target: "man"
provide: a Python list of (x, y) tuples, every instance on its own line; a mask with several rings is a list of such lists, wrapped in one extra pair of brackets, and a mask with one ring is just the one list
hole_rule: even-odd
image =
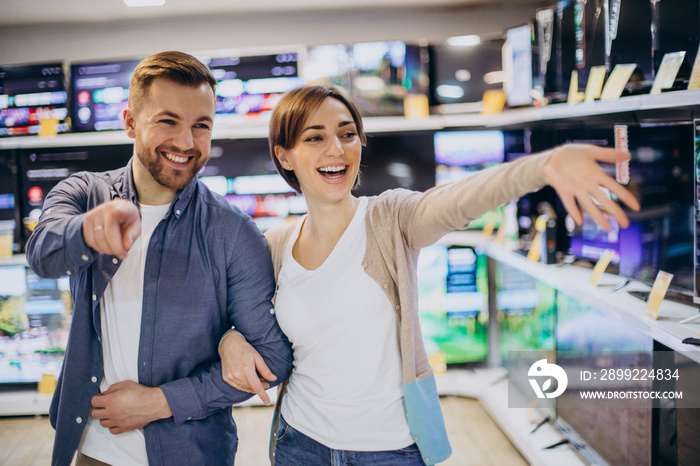
[[(47, 278), (70, 274), (74, 309), (64, 364), (50, 410), (50, 420), (56, 431), (52, 465), (69, 465), (78, 449), (77, 464), (232, 465), (237, 447), (236, 427), (231, 416), (231, 405), (252, 396), (232, 388), (223, 381), (217, 347), (224, 332), (233, 326), (258, 350), (264, 361), (255, 361), (264, 380), (283, 382), (291, 368), (291, 346), (277, 325), (271, 301), (274, 291), (273, 273), (266, 241), (251, 219), (208, 190), (195, 176), (208, 161), (215, 108), (215, 81), (208, 68), (192, 56), (178, 52), (163, 52), (145, 59), (135, 70), (130, 85), (129, 108), (124, 111), (126, 134), (135, 140), (133, 157), (126, 167), (105, 173), (79, 173), (61, 182), (47, 197), (41, 218), (27, 245), (27, 258), (34, 272)], [(270, 384), (258, 380), (253, 368), (249, 370), (258, 383), (258, 393), (269, 402), (263, 388)]]

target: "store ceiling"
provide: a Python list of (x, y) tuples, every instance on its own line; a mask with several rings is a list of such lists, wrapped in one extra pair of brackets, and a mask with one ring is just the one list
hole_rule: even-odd
[(311, 12), (385, 8), (429, 8), (434, 9), (483, 7), (492, 8), (501, 8), (511, 5), (523, 6), (528, 4), (537, 5), (546, 4), (554, 1), (530, 0), (165, 0), (165, 6), (132, 8), (127, 7), (122, 0), (0, 0), (0, 26), (24, 26), (33, 24), (103, 22), (185, 17), (227, 14), (225, 15), (293, 11), (307, 11)]

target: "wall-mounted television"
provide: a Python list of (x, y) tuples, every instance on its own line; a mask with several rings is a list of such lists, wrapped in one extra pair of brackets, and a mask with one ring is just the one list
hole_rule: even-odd
[(286, 52), (250, 55), (233, 53), (224, 56), (218, 55), (207, 56), (203, 54), (197, 57), (208, 66), (218, 83), (216, 93), (216, 122), (226, 123), (269, 118), (271, 111), (284, 93), (303, 84), (299, 69), (300, 65), (298, 50), (291, 50)]
[(288, 217), (301, 215), (307, 211), (305, 200), (302, 195), (297, 195), (277, 172), (271, 159), (266, 139), (229, 139), (212, 141), (210, 160), (199, 174), (200, 179), (213, 191), (222, 195), (233, 205), (252, 217), (262, 231), (286, 222)]
[(21, 244), (21, 237), (20, 220), (18, 202), (17, 163), (15, 150), (0, 150), (0, 234), (12, 234), (12, 252), (16, 253), (20, 252)]
[(131, 76), (141, 59), (126, 59), (95, 62), (79, 62), (71, 64), (71, 94), (73, 127), (75, 131), (93, 131), (124, 130), (123, 111), (128, 107), (128, 98)]
[(49, 135), (66, 132), (70, 129), (68, 112), (67, 81), (66, 65), (62, 62), (50, 63), (6, 65), (0, 66), (0, 136), (34, 135), (43, 134)]
[[(435, 158), (435, 181), (436, 185), (454, 182), (465, 179), (483, 169), (499, 165), (505, 161), (505, 140), (503, 131), (493, 130), (474, 131), (466, 130), (464, 131), (437, 131), (434, 136)], [(469, 228), (482, 228), (489, 222), (495, 220), (494, 226), (498, 227), (503, 220), (503, 209), (499, 207), (494, 211), (485, 214), (481, 217), (470, 222)]]
[(0, 385), (10, 384), (14, 385), (35, 384), (41, 380), (44, 374), (51, 374), (58, 377), (66, 347), (72, 312), (72, 301), (67, 277), (56, 279), (44, 279), (37, 276), (25, 265), (0, 265)]
[(23, 241), (27, 240), (40, 216), (46, 196), (60, 181), (77, 172), (84, 171), (102, 172), (125, 166), (133, 154), (133, 145), (118, 145), (33, 148), (20, 149), (18, 158), (19, 162), (19, 191), (20, 199), (18, 203), (22, 220)]
[(387, 189), (402, 188), (417, 191), (425, 191), (435, 186), (435, 168), (433, 132), (427, 131), (417, 131), (406, 133), (368, 133), (367, 146), (363, 149), (360, 174), (360, 185), (352, 192), (357, 196), (371, 196), (380, 194)]
[(419, 314), (423, 337), (428, 354), (447, 364), (477, 363), (485, 361), (488, 355), (488, 289), (486, 263), (486, 256), (478, 253), (473, 247), (436, 244), (421, 250), (418, 263)]

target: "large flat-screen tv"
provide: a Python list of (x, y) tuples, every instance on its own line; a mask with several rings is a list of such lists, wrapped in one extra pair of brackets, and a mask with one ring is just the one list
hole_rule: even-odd
[(434, 363), (453, 364), (475, 363), (485, 361), (488, 355), (488, 289), (486, 263), (486, 256), (477, 252), (475, 248), (466, 246), (451, 246), (436, 244), (420, 250), (418, 265), (419, 315), (424, 343), (429, 356)]
[[(581, 393), (598, 387), (597, 382), (578, 380), (570, 375), (567, 388), (557, 399), (556, 414), (556, 423), (586, 460), (594, 464), (651, 464), (652, 451), (653, 399), (643, 399), (604, 403), (584, 398)], [(652, 371), (654, 367), (653, 356), (653, 339), (602, 311), (559, 292), (557, 299), (556, 348), (556, 363), (569, 374), (579, 374), (583, 371), (596, 375), (597, 379), (602, 379), (604, 370)], [(653, 380), (627, 382), (619, 380), (614, 390), (652, 390)]]
[(6, 65), (0, 65), (0, 136), (33, 135), (43, 134), (48, 135), (65, 132), (70, 129), (69, 124), (66, 63), (61, 62), (50, 63)]
[(553, 417), (556, 403), (555, 398), (537, 399), (528, 381), (528, 372), (531, 365), (537, 360), (546, 359), (550, 362), (554, 362), (556, 314), (556, 290), (514, 267), (496, 261), (495, 276), (495, 284), (500, 355), (502, 362), (508, 373), (509, 389), (535, 404), (538, 410), (547, 416)]
[(102, 172), (125, 166), (133, 154), (133, 145), (120, 145), (86, 146), (35, 148), (24, 148), (19, 150), (19, 203), (23, 234), (23, 241), (26, 242), (40, 216), (46, 196), (60, 181), (77, 172), (84, 171)]
[(207, 65), (218, 82), (216, 92), (216, 122), (238, 122), (259, 119), (268, 120), (274, 107), (284, 93), (303, 84), (299, 71), (300, 62), (298, 50), (290, 50), (285, 52), (260, 54), (231, 54), (224, 56), (213, 54), (209, 56), (202, 54), (197, 57)]
[(360, 184), (353, 192), (355, 196), (368, 196), (377, 195), (388, 189), (401, 188), (417, 191), (425, 191), (435, 186), (435, 168), (433, 134), (430, 130), (399, 133), (374, 133), (368, 134), (367, 145), (363, 150), (361, 163)]
[(222, 195), (233, 205), (252, 217), (260, 229), (264, 231), (272, 227), (283, 224), (291, 218), (307, 212), (305, 200), (292, 189), (277, 172), (271, 159), (266, 139), (227, 139), (212, 141), (210, 160), (199, 174), (200, 179), (213, 191)]
[(473, 45), (451, 45), (444, 43), (432, 45), (430, 49), (430, 98), (431, 106), (435, 106), (439, 112), (449, 112), (465, 110), (479, 112), (482, 108), (482, 102), (484, 94), (487, 90), (498, 90), (503, 88), (503, 76), (502, 51), (504, 39), (500, 38), (484, 39)]
[(21, 242), (21, 234), (18, 202), (17, 163), (15, 150), (0, 150), (0, 234), (4, 235), (8, 234), (12, 235), (12, 253), (20, 252)]
[[(505, 159), (505, 139), (503, 131), (493, 130), (465, 130), (461, 131), (439, 131), (434, 134), (435, 160), (435, 183), (439, 185), (458, 181), (466, 179), (480, 170), (500, 165)], [(503, 220), (503, 208), (500, 207), (470, 222), (469, 228), (482, 228), (490, 222), (497, 228)]]
[(0, 385), (14, 385), (37, 384), (45, 373), (57, 377), (60, 371), (67, 342), (72, 312), (72, 301), (67, 277), (56, 279), (44, 279), (37, 276), (26, 265), (1, 265), (0, 270)]
[(428, 96), (428, 71), (427, 54), (424, 47), (400, 41), (379, 41), (349, 44), (348, 49), (352, 65), (349, 69), (350, 90), (353, 98), (363, 116), (380, 116), (405, 115), (404, 101), (407, 96), (413, 94)]
[(89, 131), (124, 130), (123, 113), (128, 104), (128, 98), (131, 76), (141, 59), (120, 59), (107, 61), (91, 62), (76, 62), (71, 64), (71, 96), (73, 129), (80, 132)]

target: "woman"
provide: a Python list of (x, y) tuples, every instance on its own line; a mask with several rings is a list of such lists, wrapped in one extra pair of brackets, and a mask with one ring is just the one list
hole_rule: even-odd
[[(583, 221), (579, 205), (605, 228), (610, 227), (591, 197), (624, 226), (629, 223), (622, 209), (602, 193), (599, 187), (607, 188), (633, 209), (640, 207), (632, 195), (602, 171), (596, 161), (612, 162), (627, 159), (629, 155), (592, 146), (570, 145), (480, 172), (464, 181), (434, 188), (424, 193), (393, 189), (375, 197), (354, 197), (351, 191), (358, 181), (362, 149), (366, 140), (358, 110), (342, 89), (331, 86), (306, 86), (288, 92), (276, 106), (270, 124), (269, 140), (273, 161), (286, 182), (306, 198), (309, 213), (293, 224), (267, 232), (278, 286), (274, 302), (277, 320), (293, 345), (294, 365), (283, 400), (278, 400), (280, 415), (274, 460), (277, 465), (338, 464), (434, 464), (445, 460), (451, 452), (444, 426), (432, 370), (428, 362), (419, 327), (416, 279), (416, 262), (420, 249), (433, 243), (452, 230), (465, 227), (472, 219), (507, 202), (551, 183), (576, 222)], [(220, 350), (227, 382), (244, 391), (261, 391), (255, 368), (264, 376), (267, 372), (258, 357), (254, 359), (241, 336), (223, 339)]]

